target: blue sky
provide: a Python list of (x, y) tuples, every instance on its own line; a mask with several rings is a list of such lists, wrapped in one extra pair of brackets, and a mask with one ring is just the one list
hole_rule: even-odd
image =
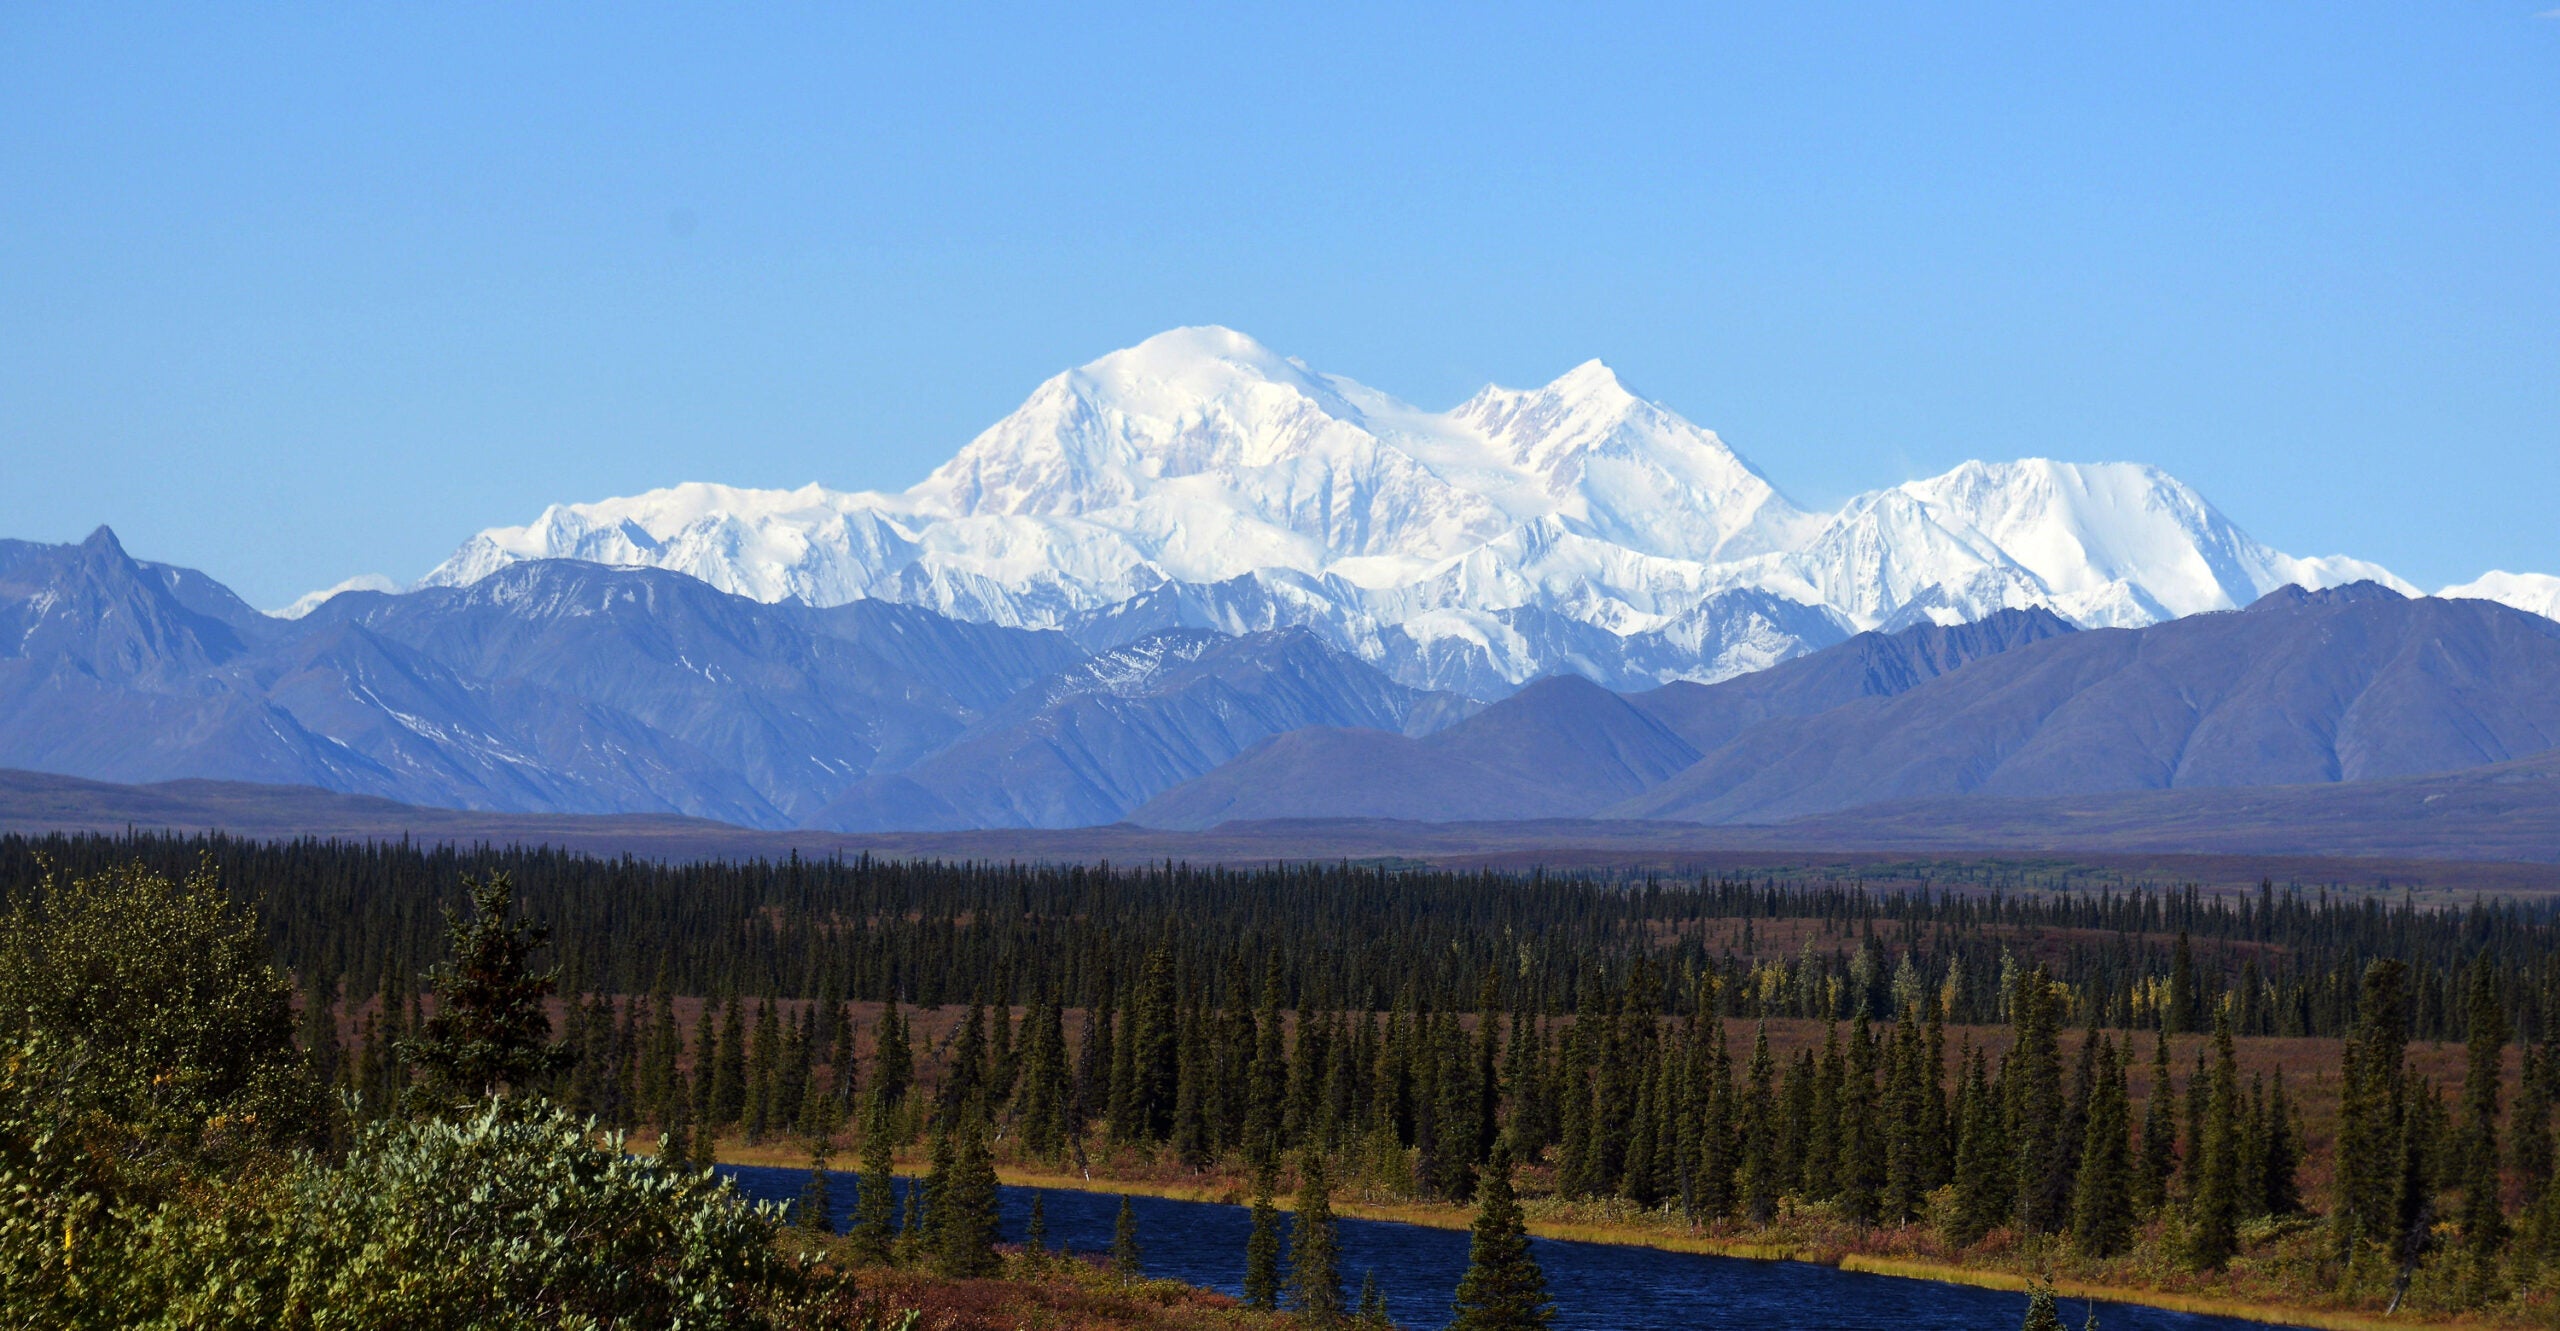
[(847, 7), (13, 6), (0, 15), (0, 536), (63, 541), (110, 522), (138, 554), (201, 566), (264, 605), (360, 571), (415, 577), (477, 528), (679, 480), (900, 489), (1058, 370), (1177, 323), (1226, 322), (1321, 367), (1441, 407), (1486, 381), (1532, 385), (1596, 354), (1642, 391), (1721, 433), (1799, 500), (1820, 505), (1982, 455), (2149, 460), (2189, 479), (2253, 534), (2293, 553), (2354, 552), (2431, 587), (2500, 566), (2560, 572), (2560, 21), (2525, 5), (1519, 7)]

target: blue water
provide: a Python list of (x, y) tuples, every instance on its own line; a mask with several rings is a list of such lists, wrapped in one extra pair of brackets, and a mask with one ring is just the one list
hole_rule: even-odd
[[(1749, 1327), (1759, 1331), (2010, 1331), (2023, 1321), (2025, 1295), (1844, 1271), (1818, 1264), (1752, 1261), (1620, 1246), (1536, 1239), (1531, 1242), (1555, 1304), (1554, 1326), (1575, 1331), (1696, 1331), (1701, 1328)], [(1419, 1329), (1446, 1327), (1453, 1292), (1468, 1262), (1466, 1232), (1345, 1218), (1338, 1228), (1347, 1299), (1356, 1299), (1363, 1274), (1374, 1271), (1397, 1325)], [(1134, 1197), (1144, 1272), (1240, 1296), (1250, 1215), (1245, 1207)], [(1051, 1245), (1095, 1254), (1109, 1250), (1120, 1199), (1114, 1194), (1047, 1191), (1043, 1204)], [(2104, 1331), (2268, 1331), (2264, 1324), (2101, 1302), (2095, 1308)], [(743, 1194), (753, 1199), (793, 1201), (807, 1180), (807, 1170), (721, 1165)], [(1033, 1190), (1002, 1188), (1001, 1211), (1005, 1241), (1020, 1242)], [(839, 1231), (848, 1226), (859, 1184), (855, 1174), (830, 1173), (831, 1221)], [(2077, 1329), (2090, 1311), (2079, 1301), (2065, 1301), (2064, 1321)]]

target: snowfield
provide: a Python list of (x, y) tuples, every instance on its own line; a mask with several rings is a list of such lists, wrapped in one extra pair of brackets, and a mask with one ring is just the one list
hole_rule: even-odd
[[(984, 623), (1065, 629), (1097, 648), (1177, 625), (1233, 632), (1302, 625), (1409, 684), (1491, 697), (1563, 668), (1619, 688), (1743, 673), (1869, 628), (1971, 621), (2000, 608), (2046, 607), (2083, 626), (2133, 626), (2242, 605), (2287, 582), (2318, 588), (2367, 578), (2413, 593), (2383, 568), (2346, 558), (2296, 558), (2258, 544), (2182, 481), (2135, 463), (1970, 462), (1939, 476), (1859, 496), (1829, 515), (1801, 510), (1716, 435), (1631, 392), (1597, 360), (1532, 391), (1488, 387), (1450, 411), (1433, 413), (1285, 357), (1228, 328), (1175, 329), (1056, 377), (904, 494), (742, 489), (699, 483), (546, 510), (530, 524), (480, 532), (422, 582), (466, 586), (517, 560), (560, 558), (678, 570), (742, 596), (826, 605), (881, 597)], [(2560, 607), (2560, 579), (2495, 575), (2451, 594), (2488, 596), (2547, 614)]]

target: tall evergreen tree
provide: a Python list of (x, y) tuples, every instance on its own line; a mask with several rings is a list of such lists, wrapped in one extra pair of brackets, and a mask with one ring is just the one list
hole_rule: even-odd
[(2552, 1100), (2551, 1092), (2552, 1064), (2549, 1045), (2526, 1045), (2510, 1125), (2510, 1150), (2512, 1166), (2519, 1183), (2523, 1210), (2529, 1214), (2539, 1207), (2553, 1177)]
[(1740, 1191), (1744, 1213), (1753, 1223), (1764, 1224), (1776, 1217), (1781, 1189), (1781, 1124), (1777, 1108), (1775, 1064), (1764, 1020), (1757, 1028), (1745, 1082), (1741, 1129)]
[(2263, 1171), (2259, 1194), (2262, 1213), (2278, 1217), (2290, 1217), (2302, 1211), (2297, 1179), (2301, 1153), (2297, 1131), (2285, 1087), (2282, 1068), (2276, 1071), (2268, 1107), (2265, 1144), (2259, 1153)]
[(937, 1094), (940, 1110), (944, 1115), (955, 1116), (982, 1102), (989, 1053), (986, 1008), (983, 1002), (971, 1002), (960, 1031), (953, 1044)]
[(1028, 1013), (1022, 1038), (1016, 1118), (1024, 1148), (1042, 1159), (1053, 1159), (1063, 1150), (1069, 1131), (1072, 1091), (1061, 1013), (1056, 1003), (1044, 997)]
[(1374, 1269), (1364, 1272), (1354, 1323), (1368, 1331), (1391, 1331), (1392, 1325), (1383, 1294), (1377, 1282)]
[(1281, 1009), (1281, 982), (1278, 958), (1267, 958), (1258, 1006), (1253, 1016), (1253, 1047), (1242, 1136), (1246, 1164), (1259, 1176), (1276, 1167), (1290, 1080)]
[(2239, 1084), (2228, 1010), (2217, 1018), (2214, 1040), (2216, 1054), (2210, 1081), (2210, 1097), (2188, 1217), (2188, 1262), (2203, 1272), (2221, 1269), (2237, 1251), (2240, 1210), (2241, 1112)]
[(1804, 1152), (1805, 1160), (1804, 1196), (1817, 1202), (1838, 1196), (1839, 1186), (1841, 1088), (1846, 1078), (1846, 1063), (1842, 1053), (1837, 1022), (1827, 1022), (1822, 1056), (1812, 1078)]
[(2084, 1257), (2101, 1258), (2114, 1255), (2130, 1246), (2134, 1225), (2132, 1164), (2127, 1138), (2129, 1111), (2125, 1070), (2113, 1047), (2102, 1034), (2099, 1038), (2096, 1073), (2083, 1135), (2083, 1149), (2077, 1177), (2072, 1229), (2075, 1246)]
[(750, 1050), (744, 1067), (742, 1123), (749, 1144), (759, 1144), (774, 1125), (776, 1102), (776, 1086), (782, 1040), (780, 1024), (771, 996), (759, 1001)]
[(2165, 1031), (2155, 1034), (2150, 1087), (2147, 1094), (2142, 1129), (2140, 1162), (2134, 1178), (2134, 1197), (2137, 1212), (2145, 1217), (2155, 1213), (2165, 1203), (2176, 1168), (2176, 1120), (2168, 1037)]
[(340, 1080), (345, 1058), (337, 1020), (337, 983), (333, 980), (316, 980), (307, 987), (301, 1002), (299, 1041), (314, 1080), (322, 1086), (336, 1085)]
[(832, 1233), (832, 1202), (825, 1153), (813, 1148), (808, 1177), (794, 1205), (792, 1220), (801, 1228), (822, 1233)]
[(994, 1246), (999, 1230), (998, 1202), (999, 1188), (982, 1116), (972, 1113), (965, 1116), (957, 1132), (949, 1172), (934, 1190), (932, 1230), (935, 1241), (937, 1271), (948, 1277), (992, 1276), (1002, 1268)]
[(1290, 1236), (1290, 1284), (1298, 1309), (1310, 1320), (1322, 1325), (1339, 1319), (1345, 1306), (1339, 1276), (1336, 1224), (1330, 1205), (1331, 1190), (1322, 1155), (1310, 1150), (1301, 1154), (1299, 1169), (1301, 1179)]
[(530, 956), (548, 943), (548, 929), (511, 920), (514, 888), (510, 875), (500, 871), (480, 880), (464, 877), (471, 915), (445, 911), (449, 958), (430, 974), (438, 999), (435, 1013), (421, 1025), (405, 1056), (426, 1075), (430, 1089), (451, 1098), (470, 1099), (528, 1087), (563, 1066), (570, 1053), (550, 1045), (551, 1025), (545, 1002), (556, 986), (556, 971), (533, 971)]
[(898, 1223), (888, 1112), (882, 1095), (874, 1090), (863, 1132), (863, 1151), (853, 1223), (848, 1234), (856, 1260), (882, 1264), (891, 1259)]
[(1256, 1189), (1251, 1212), (1251, 1227), (1247, 1238), (1244, 1289), (1247, 1306), (1263, 1309), (1277, 1308), (1282, 1288), (1281, 1255), (1282, 1243), (1278, 1213), (1273, 1203), (1271, 1181), (1266, 1170), (1256, 1174)]
[(2464, 1242), (2476, 1272), (2490, 1271), (2508, 1232), (2500, 1191), (2503, 1157), (2498, 1138), (2504, 1052), (2509, 1034), (2506, 1015), (2487, 952), (2476, 954), (2469, 986), (2467, 1017), (2467, 1064), (2463, 1095), (2462, 1163), (2464, 1196), (2461, 1219)]
[(1880, 1218), (1884, 1157), (1881, 1116), (1876, 1079), (1878, 1051), (1865, 1010), (1854, 1016), (1845, 1072), (1838, 1095), (1839, 1129), (1838, 1196), (1842, 1214), (1856, 1224), (1873, 1224)]
[(2005, 1111), (1988, 1078), (1986, 1053), (1974, 1049), (1957, 1102), (1961, 1121), (1954, 1170), (1955, 1197), (1946, 1237), (1959, 1247), (1970, 1246), (2008, 1218), (2017, 1194), (2015, 1171), (2007, 1144)]
[(914, 1058), (907, 1023), (896, 997), (892, 995), (886, 1003), (875, 1030), (872, 1081), (884, 1107), (893, 1110), (901, 1108), (915, 1077)]
[(1124, 1193), (1115, 1219), (1110, 1268), (1117, 1275), (1128, 1278), (1138, 1277), (1144, 1271), (1137, 1222), (1132, 1199)]
[(1478, 1189), (1478, 1213), (1472, 1228), (1469, 1266), (1456, 1290), (1450, 1331), (1536, 1331), (1549, 1325), (1551, 1306), (1543, 1276), (1532, 1252), (1511, 1182), (1512, 1162), (1507, 1149), (1498, 1147), (1482, 1174)]
[(2404, 1127), (2407, 966), (2395, 958), (2371, 961), (2362, 976), (2355, 1027), (2344, 1044), (2334, 1170), (2335, 1201), (2331, 1212), (2341, 1253), (2360, 1241), (2396, 1245), (2399, 1233), (2394, 1202), (2399, 1185)]
[(2175, 944), (2163, 1023), (2163, 1033), (2194, 1033), (2202, 1027), (2202, 1011), (2189, 931), (2181, 929)]
[(722, 1006), (716, 1061), (709, 1080), (712, 1102), (705, 1127), (724, 1129), (737, 1127), (743, 1118), (746, 1094), (746, 1038), (741, 1004), (733, 993)]

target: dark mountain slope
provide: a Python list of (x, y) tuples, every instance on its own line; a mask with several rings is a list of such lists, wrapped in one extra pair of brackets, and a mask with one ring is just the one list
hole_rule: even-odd
[(1979, 793), (2020, 797), (2130, 790), (2358, 781), (2479, 766), (2546, 750), (2560, 742), (2560, 625), (2489, 602), (2407, 599), (2368, 583), (2321, 593), (2278, 591), (2242, 612), (2196, 616), (2137, 630), (2089, 631), (2012, 650), (1891, 697), (1867, 700), (1808, 717), (1767, 721), (1742, 733), (1675, 778), (1611, 809), (1612, 814), (1709, 822), (1771, 821), (1886, 801)]
[(1150, 826), (1205, 827), (1233, 819), (1384, 817), (1434, 821), (1577, 817), (1631, 797), (1670, 778), (1751, 725), (1768, 719), (1824, 711), (1864, 697), (1896, 693), (1976, 659), (2073, 631), (2070, 625), (2043, 610), (2003, 612), (1977, 624), (1865, 634), (1757, 673), (1710, 685), (1676, 684), (1634, 695), (1618, 696), (1576, 676), (1551, 676), (1441, 732), (1414, 741), (1391, 735), (1283, 735), (1185, 786), (1167, 791), (1131, 816)]
[[(989, 629), (970, 634), (923, 611), (875, 615), (812, 612), (795, 604), (765, 605), (659, 569), (613, 569), (565, 560), (515, 565), (467, 588), (436, 588), (403, 595), (343, 595), (328, 602), (312, 619), (350, 622), (434, 657), (467, 679), (510, 682), (626, 715), (760, 794), (773, 810), (753, 821), (798, 821), (867, 773), (900, 768), (954, 740), (988, 701), (1006, 696), (1079, 655), (1058, 635)], [(513, 716), (521, 728), (546, 724), (542, 715)], [(679, 811), (728, 817), (704, 806)]]
[(1866, 698), (1895, 696), (1974, 661), (2077, 631), (2074, 626), (2045, 609), (2003, 610), (1977, 622), (1953, 625), (1922, 624), (1897, 631), (1860, 633), (1834, 646), (1755, 673), (1709, 685), (1675, 683), (1629, 697), (1630, 702), (1704, 753), (1720, 746), (1750, 726), (1773, 718), (1810, 716)]
[(1209, 771), (1268, 735), (1315, 725), (1382, 727), (1433, 724), (1456, 704), (1445, 696), (1407, 689), (1300, 628), (1233, 638), (1201, 630), (1170, 630), (1143, 636), (1027, 689), (942, 751), (898, 774), (865, 780), (812, 820), (810, 825), (845, 830), (1082, 826), (1112, 822), (1163, 789)]
[(261, 616), (202, 574), (134, 561), (104, 529), (77, 547), (0, 543), (0, 762), (123, 782), (195, 777), (300, 784), (466, 808), (534, 811), (681, 812), (764, 826), (791, 824), (870, 772), (905, 765), (951, 742), (1000, 700), (1082, 656), (1062, 636), (954, 624), (913, 608), (763, 605), (675, 574), (554, 561), (519, 565), (468, 589), (342, 594), (299, 623)]

